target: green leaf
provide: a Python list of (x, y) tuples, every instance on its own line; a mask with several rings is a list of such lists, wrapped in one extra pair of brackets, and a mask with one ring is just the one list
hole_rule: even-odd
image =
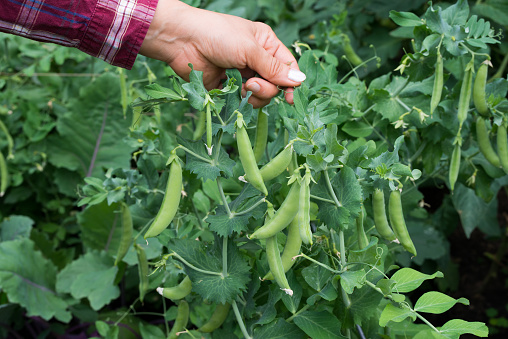
[(314, 305), (318, 300), (323, 299), (328, 301), (332, 301), (338, 298), (338, 294), (337, 290), (332, 281), (333, 280), (329, 280), (327, 284), (317, 293), (308, 297), (306, 301), (308, 305)]
[(170, 100), (181, 100), (183, 99), (181, 95), (180, 95), (174, 91), (168, 88), (163, 87), (156, 83), (152, 83), (144, 87), (145, 92), (151, 97), (156, 99), (160, 99), (164, 98)]
[(294, 324), (286, 322), (283, 318), (277, 318), (275, 321), (265, 326), (256, 327), (254, 331), (254, 339), (263, 339), (267, 338), (276, 339), (289, 339), (287, 338), (296, 339), (306, 339), (307, 335), (297, 326)]
[(298, 310), (299, 305), (303, 294), (303, 289), (297, 279), (295, 274), (293, 270), (291, 270), (286, 273), (287, 280), (293, 291), (293, 295), (291, 296), (285, 293), (282, 293), (282, 300), (287, 309), (294, 315)]
[(128, 145), (123, 141), (128, 134), (130, 122), (123, 117), (122, 109), (118, 101), (110, 98), (120, 98), (118, 80), (112, 73), (105, 73), (80, 90), (80, 95), (69, 103), (70, 109), (57, 120), (57, 133), (53, 133), (46, 139), (48, 160), (52, 164), (57, 167), (65, 168), (71, 171), (77, 171), (82, 175), (103, 176), (103, 168), (130, 168), (131, 152), (136, 149)]
[(189, 77), (190, 82), (182, 85), (183, 88), (187, 93), (189, 101), (192, 107), (199, 111), (203, 110), (205, 105), (205, 99), (208, 94), (208, 92), (203, 84), (203, 72), (194, 70), (191, 64), (188, 65), (191, 67), (191, 71)]
[[(220, 303), (231, 302), (241, 291), (245, 290), (247, 284), (250, 279), (249, 274), (250, 267), (241, 256), (236, 246), (232, 241), (228, 241), (227, 254), (227, 276), (215, 275), (205, 273), (197, 271), (189, 267), (182, 263), (186, 272), (191, 279), (194, 291), (206, 299), (213, 303)], [(174, 240), (170, 242), (169, 248), (195, 267), (202, 270), (220, 273), (222, 272), (222, 239), (216, 238), (214, 245), (210, 247), (201, 242), (193, 240)]]
[[(453, 203), (459, 215), (466, 236), (469, 237), (474, 230), (478, 227), (487, 234), (491, 236), (500, 236), (500, 230), (497, 218), (497, 200), (493, 199), (491, 202), (487, 203), (477, 196), (474, 190), (467, 187), (461, 184), (457, 184), (452, 199)], [(480, 214), (483, 218), (477, 218)]]
[(446, 336), (451, 339), (458, 339), (461, 334), (471, 334), (475, 335), (479, 337), (488, 337), (488, 327), (484, 323), (478, 322), (470, 322), (458, 319), (453, 319), (444, 324), (439, 330)]
[(366, 277), (365, 271), (362, 269), (363, 270), (355, 271), (347, 271), (341, 274), (340, 275), (340, 283), (342, 287), (348, 294), (352, 294), (355, 287), (360, 288), (364, 285)]
[(385, 306), (382, 312), (379, 319), (379, 326), (385, 327), (389, 321), (398, 322), (402, 321), (408, 317), (412, 317), (413, 321), (416, 319), (416, 313), (412, 312), (410, 308), (403, 308), (395, 306), (390, 303)]
[(392, 10), (391, 12), (390, 10), (389, 16), (394, 22), (400, 26), (405, 27), (412, 27), (419, 26), (424, 24), (422, 20), (416, 15), (414, 13), (408, 12), (397, 12)]
[(14, 240), (17, 238), (30, 237), (30, 233), (35, 222), (30, 218), (26, 216), (11, 215), (3, 220), (0, 224), (0, 241), (6, 242), (4, 241)]
[(360, 121), (348, 121), (342, 128), (343, 131), (352, 136), (357, 138), (366, 137), (370, 136), (373, 132), (373, 128), (368, 124), (364, 122)]
[(15, 240), (0, 242), (0, 287), (7, 296), (10, 302), (18, 304), (25, 308), (29, 317), (39, 316), (46, 320), (49, 320), (54, 317), (58, 320), (67, 323), (72, 319), (71, 313), (67, 310), (68, 304), (56, 293), (55, 286), (57, 269), (49, 260), (45, 259), (39, 251), (34, 251), (34, 244), (29, 238), (23, 238)]
[(329, 339), (338, 338), (347, 338), (341, 334), (341, 323), (334, 315), (326, 311), (317, 312), (315, 311), (306, 311), (296, 316), (293, 320), (295, 324), (307, 334), (311, 338)]
[(210, 224), (209, 229), (215, 232), (222, 237), (226, 236), (230, 236), (234, 232), (239, 233), (248, 229), (248, 225), (249, 215), (244, 215), (229, 217), (225, 210), (224, 206), (217, 207), (215, 215), (208, 215), (205, 221)]
[(114, 266), (114, 260), (104, 252), (92, 251), (82, 256), (63, 269), (58, 275), (56, 284), (57, 290), (62, 293), (70, 293), (75, 299), (87, 298), (93, 310), (99, 310), (120, 295), (120, 291), (118, 286), (114, 285), (115, 278), (118, 271), (118, 267)]
[(262, 315), (255, 324), (263, 325), (267, 324), (271, 322), (276, 318), (277, 314), (277, 310), (274, 305), (282, 298), (282, 294), (279, 288), (276, 284), (271, 285), (269, 290), (268, 301), (263, 305), (257, 308), (257, 312)]
[(358, 288), (357, 291), (349, 296), (351, 303), (350, 309), (354, 319), (355, 324), (361, 325), (365, 322), (368, 322), (371, 317), (377, 316), (378, 312), (377, 308), (379, 304), (382, 299), (382, 295), (373, 289), (368, 286), (363, 286), (362, 288)]
[(390, 279), (396, 282), (396, 285), (392, 288), (399, 293), (403, 293), (410, 292), (418, 288), (424, 281), (429, 279), (433, 279), (437, 277), (441, 278), (445, 275), (438, 271), (432, 275), (423, 274), (411, 268), (406, 267), (401, 269), (394, 273)]
[(414, 307), (414, 310), (418, 312), (424, 312), (428, 313), (439, 314), (447, 311), (457, 303), (461, 303), (465, 305), (469, 305), (469, 301), (464, 298), (455, 299), (451, 297), (439, 292), (432, 291), (424, 294), (419, 298)]
[[(199, 156), (200, 158), (196, 157), (190, 153), (187, 152), (185, 168), (196, 174), (199, 179), (216, 181), (214, 180), (223, 173), (227, 177), (231, 177), (233, 174), (233, 168), (236, 163), (231, 159), (230, 159), (228, 154), (222, 147), (218, 149), (214, 147), (211, 158), (208, 154), (204, 143), (201, 141), (194, 142), (186, 140), (182, 138), (178, 138), (178, 142)], [(219, 152), (217, 159), (216, 158), (216, 153)]]
[(164, 338), (165, 336), (164, 332), (158, 327), (147, 323), (139, 322), (139, 327), (140, 333), (142, 338), (147, 339), (155, 339)]
[[(302, 270), (302, 275), (305, 280), (310, 287), (319, 292), (332, 276), (332, 273), (327, 269), (322, 266), (313, 263)], [(318, 259), (317, 260), (321, 263), (325, 265), (329, 265), (329, 260), (327, 255), (322, 251), (321, 251)]]

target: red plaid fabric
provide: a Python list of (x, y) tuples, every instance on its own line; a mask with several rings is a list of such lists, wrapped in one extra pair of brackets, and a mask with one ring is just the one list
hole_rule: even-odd
[(0, 0), (0, 31), (25, 37), (35, 40), (54, 43), (79, 49), (116, 66), (131, 69), (153, 17), (158, 0)]

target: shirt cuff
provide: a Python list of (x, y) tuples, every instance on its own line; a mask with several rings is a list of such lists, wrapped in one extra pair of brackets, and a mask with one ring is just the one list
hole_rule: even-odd
[(139, 50), (148, 30), (154, 15), (158, 0), (98, 0), (87, 29), (77, 48), (86, 53), (101, 59), (113, 65), (128, 69), (132, 68)]

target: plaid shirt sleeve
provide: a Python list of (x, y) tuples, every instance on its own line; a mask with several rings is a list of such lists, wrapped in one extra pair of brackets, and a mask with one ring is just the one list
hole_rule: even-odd
[(0, 31), (17, 35), (44, 42), (50, 42), (79, 49), (95, 57), (102, 59), (111, 64), (128, 69), (132, 67), (153, 17), (158, 0), (0, 0)]

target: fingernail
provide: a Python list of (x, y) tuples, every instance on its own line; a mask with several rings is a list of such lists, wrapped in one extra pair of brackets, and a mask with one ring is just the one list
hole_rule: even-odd
[(255, 93), (259, 92), (260, 88), (260, 85), (258, 83), (254, 82), (252, 83), (247, 86), (246, 85), (247, 89), (248, 90), (252, 92)]
[(306, 75), (302, 72), (296, 69), (290, 69), (288, 73), (288, 78), (293, 81), (298, 82), (302, 82), (306, 79)]

